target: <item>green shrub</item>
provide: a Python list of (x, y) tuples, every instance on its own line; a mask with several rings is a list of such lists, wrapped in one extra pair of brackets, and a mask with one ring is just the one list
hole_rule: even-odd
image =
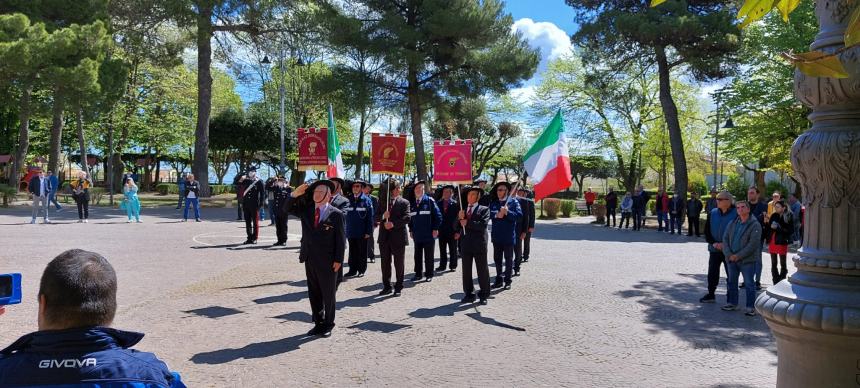
[(728, 191), (737, 199), (741, 199), (746, 198), (747, 189), (750, 186), (746, 184), (740, 176), (736, 175), (731, 175), (723, 185), (723, 189)]
[[(162, 183), (156, 186), (156, 191), (161, 195), (179, 195), (179, 186), (175, 183)], [(209, 186), (211, 190), (211, 195), (217, 195), (229, 193), (233, 193), (234, 191), (232, 185), (223, 185), (213, 184)]]
[(563, 217), (567, 218), (571, 216), (571, 214), (575, 208), (575, 204), (573, 200), (561, 200), (560, 209)]
[(16, 188), (12, 186), (5, 184), (0, 184), (0, 195), (2, 195), (2, 206), (7, 208), (11, 200), (16, 196), (17, 192)]
[(91, 187), (89, 190), (90, 198), (91, 202), (96, 205), (98, 205), (102, 199), (105, 193), (105, 189), (100, 187)]
[(547, 218), (553, 219), (557, 218), (561, 205), (561, 200), (556, 198), (547, 198), (543, 200), (543, 207), (544, 213)]
[(210, 185), (211, 193), (213, 195), (217, 195), (233, 193), (235, 192), (232, 185)]
[(786, 199), (789, 193), (787, 188), (778, 181), (771, 181), (766, 183), (765, 190), (760, 194), (768, 201), (770, 201), (771, 197), (774, 192), (779, 192), (782, 198)]

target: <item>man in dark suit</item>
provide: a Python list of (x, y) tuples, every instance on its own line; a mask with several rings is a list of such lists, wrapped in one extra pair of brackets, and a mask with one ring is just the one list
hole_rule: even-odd
[(411, 218), (409, 201), (401, 197), (401, 183), (391, 178), (386, 185), (387, 193), (384, 197), (387, 202), (380, 205), (385, 207), (380, 209), (381, 211), (376, 213), (377, 222), (381, 225), (378, 238), (381, 258), (383, 291), (379, 295), (386, 295), (392, 293), (392, 289), (390, 281), (392, 264), (394, 265), (396, 276), (396, 282), (394, 286), (394, 296), (400, 296), (404, 283), (405, 249), (408, 244), (408, 233), (407, 228)]
[(264, 184), (256, 175), (256, 168), (251, 167), (246, 177), (241, 183), (244, 188), (242, 204), (246, 229), (247, 239), (243, 244), (256, 244), (259, 236), (259, 218), (260, 208), (267, 202), (267, 195)]
[[(374, 185), (368, 181), (365, 186), (363, 191), (366, 196), (370, 198), (373, 210), (375, 215), (380, 212), (379, 207), (380, 203), (379, 198), (372, 194), (374, 189)], [(367, 258), (370, 263), (375, 263), (375, 241), (372, 233), (371, 236), (368, 240)], [(377, 227), (378, 227), (378, 223), (374, 221), (373, 228), (374, 232)], [(376, 219), (377, 217), (373, 217)]]
[[(335, 186), (331, 197), (330, 204), (345, 214), (346, 214), (351, 202), (343, 195), (343, 187), (347, 187), (345, 179), (337, 177), (328, 178)], [(337, 281), (339, 285), (344, 279), (343, 269), (342, 266), (338, 273)]]
[(320, 180), (309, 185), (304, 183), (293, 191), (287, 201), (289, 212), (301, 219), (302, 231), (299, 260), (305, 264), (309, 296), (314, 324), (308, 335), (317, 335), (329, 337), (334, 326), (336, 306), (337, 275), (342, 266), (346, 241), (345, 237), (344, 214), (330, 204), (331, 195), (335, 188), (333, 182), (326, 180)]
[(519, 187), (517, 193), (516, 199), (519, 203), (522, 212), (522, 216), (517, 222), (518, 236), (515, 247), (514, 276), (519, 276), (521, 262), (527, 262), (530, 249), (530, 237), (534, 229), (535, 221), (535, 206), (534, 201), (528, 198), (528, 190), (523, 187)]
[(453, 196), (455, 188), (453, 185), (447, 185), (442, 187), (441, 197), (437, 202), (437, 206), (442, 214), (442, 223), (439, 229), (439, 237), (440, 261), (439, 266), (435, 271), (445, 271), (449, 262), (451, 271), (453, 271), (457, 268), (457, 242), (454, 238), (458, 223), (458, 215), (461, 208), (459, 202)]
[(288, 215), (286, 207), (287, 201), (292, 191), (286, 183), (285, 177), (281, 176), (277, 177), (270, 191), (273, 195), (272, 217), (275, 221), (277, 241), (272, 246), (285, 246), (287, 241)]
[(55, 188), (53, 188), (49, 179), (45, 175), (44, 170), (41, 170), (39, 174), (32, 177), (28, 185), (28, 190), (32, 195), (33, 199), (31, 224), (35, 224), (39, 211), (44, 209), (44, 217), (43, 222), (46, 224), (50, 223), (48, 210), (49, 208), (49, 204), (48, 199)]
[(467, 198), (468, 204), (466, 208), (458, 212), (458, 230), (454, 238), (459, 240), (462, 254), (464, 297), (462, 303), (470, 303), (475, 301), (474, 286), (474, 281), (472, 273), (472, 265), (474, 261), (479, 280), (480, 290), (478, 294), (481, 305), (486, 305), (490, 290), (489, 272), (487, 259), (488, 253), (488, 246), (487, 227), (490, 221), (490, 212), (488, 208), (478, 203), (483, 193), (479, 187), (472, 187), (467, 190)]

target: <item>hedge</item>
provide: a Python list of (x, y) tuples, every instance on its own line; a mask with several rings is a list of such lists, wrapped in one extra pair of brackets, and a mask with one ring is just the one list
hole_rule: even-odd
[[(179, 195), (179, 186), (174, 183), (163, 183), (156, 186), (156, 191), (161, 195)], [(233, 186), (231, 185), (223, 185), (212, 184), (210, 187), (212, 195), (217, 195), (229, 193), (234, 193)]]

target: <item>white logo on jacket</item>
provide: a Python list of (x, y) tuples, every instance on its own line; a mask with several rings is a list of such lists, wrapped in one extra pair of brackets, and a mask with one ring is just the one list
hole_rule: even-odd
[(97, 364), (97, 360), (94, 358), (87, 358), (83, 359), (67, 359), (59, 360), (55, 359), (47, 360), (40, 360), (38, 367), (41, 369), (64, 368), (81, 368), (85, 366), (90, 366), (95, 367)]

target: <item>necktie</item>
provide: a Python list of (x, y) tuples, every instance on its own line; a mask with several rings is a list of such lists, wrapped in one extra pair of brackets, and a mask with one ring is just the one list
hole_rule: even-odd
[(318, 227), (319, 222), (320, 218), (320, 209), (318, 206), (315, 210), (315, 214), (314, 223), (315, 228)]
[(447, 200), (443, 202), (443, 210), (446, 214), (447, 212), (448, 206), (448, 202)]
[(474, 208), (474, 206), (470, 206), (468, 210), (467, 218), (470, 218)]

